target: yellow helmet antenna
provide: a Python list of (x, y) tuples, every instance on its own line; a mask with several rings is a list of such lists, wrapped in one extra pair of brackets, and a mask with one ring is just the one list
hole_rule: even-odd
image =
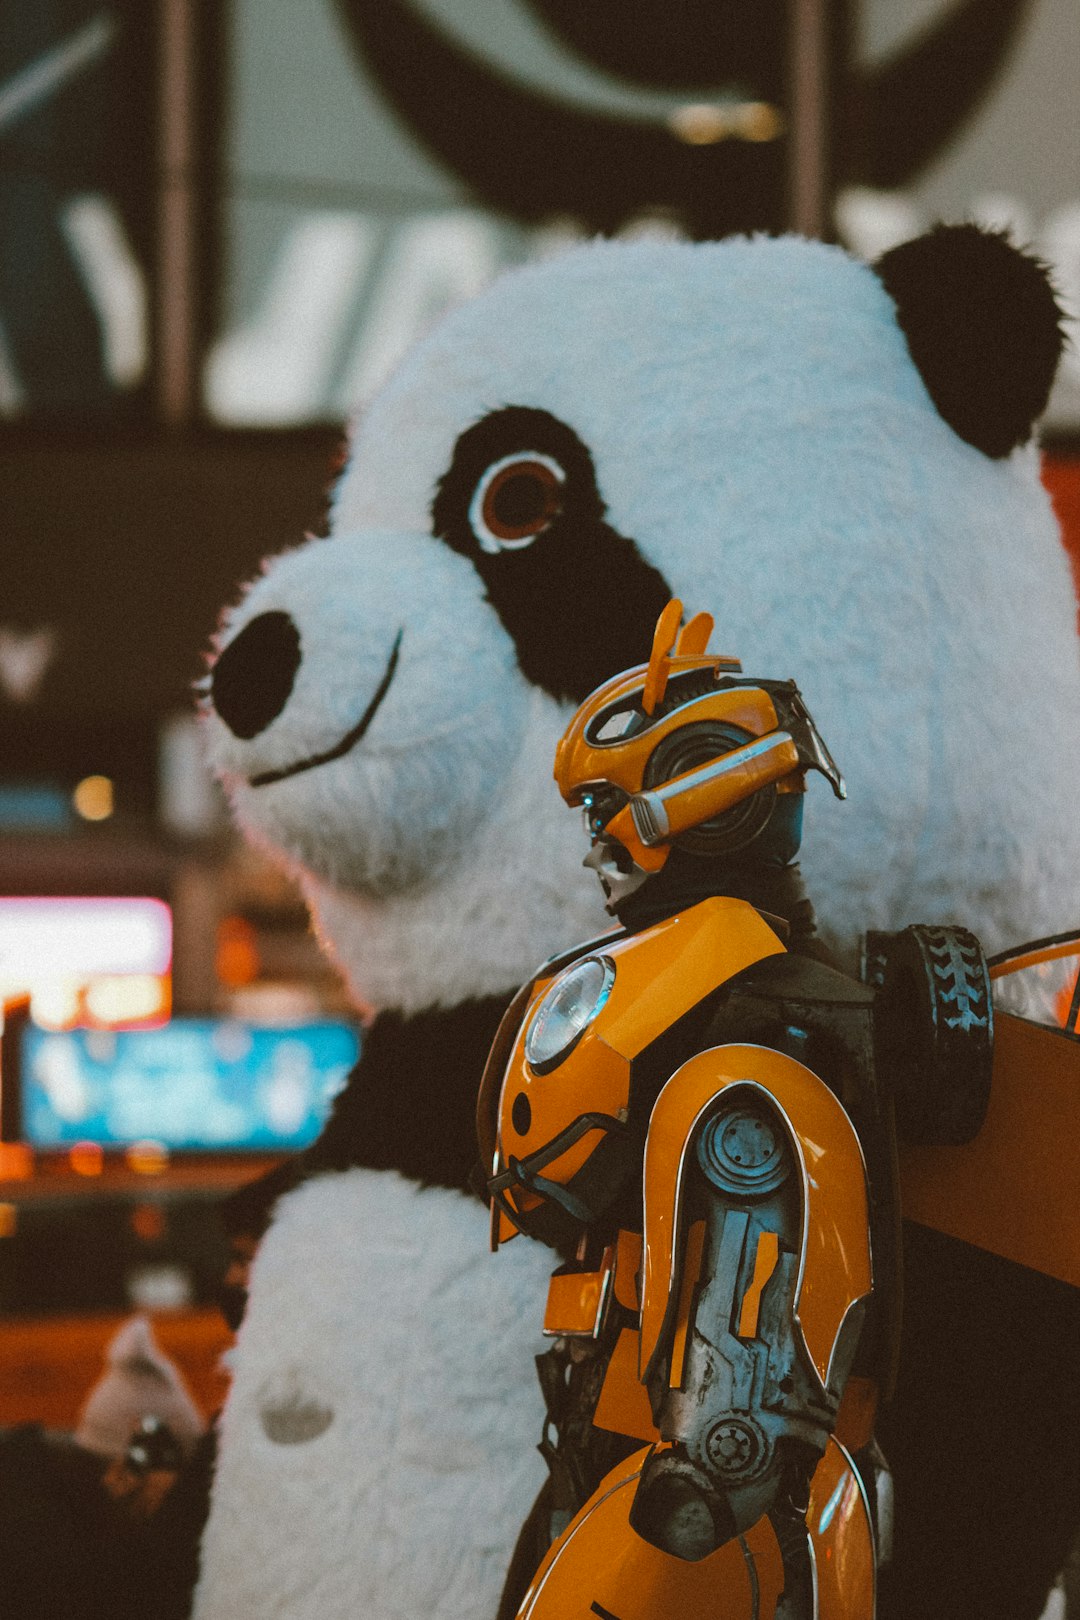
[[(680, 657), (704, 655), (714, 626), (713, 615), (703, 611), (694, 615), (679, 634), (676, 650), (676, 655)], [(737, 664), (738, 660), (732, 659), (732, 663)]]
[(681, 601), (673, 597), (661, 612), (656, 625), (642, 698), (642, 707), (646, 715), (652, 716), (658, 703), (662, 702), (670, 672), (670, 657), (678, 639), (683, 609)]

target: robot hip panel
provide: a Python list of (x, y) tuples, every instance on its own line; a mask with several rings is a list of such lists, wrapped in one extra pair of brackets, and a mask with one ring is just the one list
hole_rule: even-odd
[(635, 1535), (628, 1517), (640, 1475), (652, 1448), (639, 1450), (611, 1472), (548, 1552), (522, 1603), (516, 1620), (663, 1620), (675, 1614), (682, 1620), (769, 1620), (776, 1614), (795, 1620), (872, 1620), (875, 1601), (875, 1547), (869, 1508), (858, 1474), (843, 1448), (831, 1440), (811, 1482), (805, 1533), (813, 1586), (803, 1613), (785, 1601), (785, 1557), (770, 1519), (764, 1518), (702, 1561), (690, 1563), (666, 1553)]

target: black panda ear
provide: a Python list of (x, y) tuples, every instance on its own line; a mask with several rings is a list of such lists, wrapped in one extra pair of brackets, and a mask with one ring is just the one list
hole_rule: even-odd
[(1063, 345), (1060, 311), (1045, 265), (1012, 245), (1006, 234), (967, 225), (938, 225), (925, 235), (889, 250), (873, 266), (893, 300), (912, 358), (939, 413), (959, 436), (991, 457), (1002, 457), (1029, 438), (1035, 421), (1045, 407)]

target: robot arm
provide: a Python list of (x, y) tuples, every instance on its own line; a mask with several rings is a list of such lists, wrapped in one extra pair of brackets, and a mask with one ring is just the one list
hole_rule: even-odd
[(643, 1469), (630, 1521), (643, 1538), (682, 1559), (699, 1559), (804, 1489), (833, 1428), (872, 1281), (866, 1178), (855, 1130), (832, 1092), (803, 1064), (765, 1047), (731, 1045), (705, 1050), (683, 1065), (663, 1088), (651, 1116), (644, 1171), (644, 1253), (640, 1372), (662, 1440)]

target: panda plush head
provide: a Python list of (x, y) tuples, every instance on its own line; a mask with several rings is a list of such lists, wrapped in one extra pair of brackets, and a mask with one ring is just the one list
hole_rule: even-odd
[(849, 806), (811, 801), (802, 863), (827, 936), (843, 948), (863, 929), (956, 917), (982, 934), (989, 949), (1075, 922), (1080, 898), (1080, 764), (1067, 741), (1080, 727), (1074, 604), (1067, 568), (1028, 440), (1051, 383), (1061, 343), (1057, 307), (1042, 267), (996, 234), (944, 226), (866, 266), (837, 248), (794, 238), (593, 245), (512, 273), (446, 319), (407, 359), (356, 429), (328, 537), (272, 561), (224, 624), (206, 708), (210, 755), (245, 830), (299, 873), (323, 936), (364, 1001), (409, 1012), (506, 990), (552, 949), (604, 926), (599, 893), (580, 867), (585, 844), (550, 780), (553, 749), (571, 708), (604, 678), (646, 656), (656, 615), (672, 594), (715, 615), (718, 643), (754, 674), (797, 679), (850, 784)]

